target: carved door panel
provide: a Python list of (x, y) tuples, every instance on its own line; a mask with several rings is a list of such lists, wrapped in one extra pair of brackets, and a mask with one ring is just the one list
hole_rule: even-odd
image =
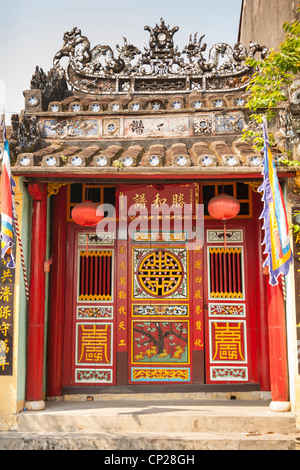
[(253, 297), (256, 293), (250, 289), (254, 287), (254, 282), (250, 283), (249, 280), (254, 277), (253, 264), (250, 259), (252, 255), (251, 243), (245, 243), (245, 229), (230, 230), (230, 237), (227, 241), (227, 248), (224, 247), (224, 242), (221, 237), (223, 230), (209, 229), (206, 232), (207, 243), (206, 248), (206, 263), (207, 279), (205, 292), (206, 300), (206, 383), (246, 383), (254, 380), (255, 358), (251, 356), (250, 342), (252, 342), (252, 356), (256, 355), (255, 338), (251, 338), (251, 329), (254, 333), (253, 322), (255, 318), (255, 310), (253, 306)]
[(141, 243), (143, 235), (140, 231), (133, 235), (131, 246), (131, 292), (130, 325), (130, 362), (129, 383), (150, 384), (166, 383), (190, 383), (192, 379), (191, 319), (191, 289), (189, 284), (190, 278), (190, 255), (189, 251), (184, 243), (170, 243), (169, 234), (165, 242), (160, 239), (165, 235), (157, 236), (157, 242), (147, 243)]
[(107, 233), (97, 237), (95, 230), (90, 230), (77, 229), (70, 225), (68, 236), (67, 267), (67, 285), (65, 339), (64, 382), (64, 386), (114, 385), (115, 381), (115, 314), (114, 271), (115, 257), (114, 242), (112, 234)]

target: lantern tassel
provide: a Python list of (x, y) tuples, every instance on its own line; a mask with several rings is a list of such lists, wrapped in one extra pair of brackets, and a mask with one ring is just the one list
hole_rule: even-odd
[(226, 239), (226, 223), (224, 220), (224, 244), (225, 250), (227, 248)]

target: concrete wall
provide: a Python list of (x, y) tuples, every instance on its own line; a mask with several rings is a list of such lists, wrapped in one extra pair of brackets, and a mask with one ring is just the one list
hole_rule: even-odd
[(281, 41), (284, 39), (285, 33), (282, 29), (283, 22), (292, 20), (297, 16), (296, 14), (299, 0), (243, 0), (240, 24), (239, 39), (248, 48), (250, 41), (253, 41), (271, 48), (277, 49)]

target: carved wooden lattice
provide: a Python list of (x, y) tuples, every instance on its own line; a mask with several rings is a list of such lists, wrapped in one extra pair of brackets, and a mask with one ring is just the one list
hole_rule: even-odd
[(242, 266), (241, 255), (241, 248), (230, 248), (228, 249), (217, 247), (215, 248), (209, 248), (210, 264), (210, 296), (216, 298), (243, 298)]
[(100, 300), (110, 301), (112, 298), (112, 250), (100, 250), (98, 251), (80, 251), (80, 261), (79, 284), (79, 301), (91, 301)]

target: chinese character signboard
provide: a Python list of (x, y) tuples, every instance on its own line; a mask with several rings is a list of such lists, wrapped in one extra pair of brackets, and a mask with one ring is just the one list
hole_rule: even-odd
[(0, 375), (13, 375), (13, 318), (14, 296), (15, 270), (7, 267), (5, 262), (1, 258), (0, 265)]

